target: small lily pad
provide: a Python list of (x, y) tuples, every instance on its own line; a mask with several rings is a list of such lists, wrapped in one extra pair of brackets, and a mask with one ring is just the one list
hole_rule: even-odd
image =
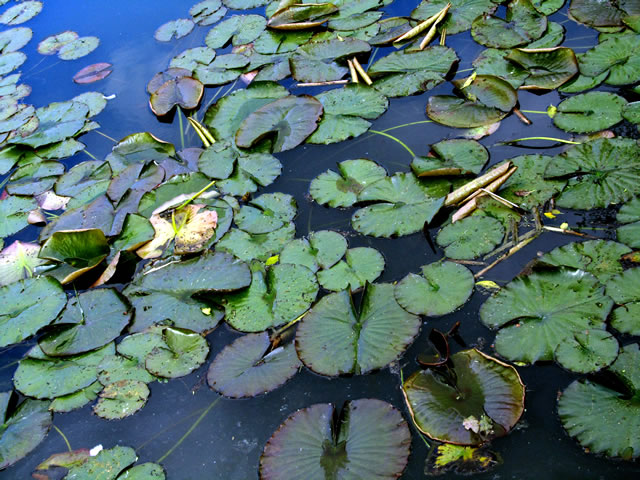
[(0, 200), (0, 238), (10, 236), (18, 232), (28, 226), (27, 219), (30, 211), (37, 208), (37, 204), (35, 200), (31, 198), (19, 196), (9, 196)]
[(49, 55), (56, 54), (63, 46), (72, 41), (76, 40), (79, 36), (76, 32), (67, 30), (57, 34), (48, 36), (38, 44), (37, 51), (43, 55)]
[(187, 375), (204, 363), (209, 351), (209, 346), (206, 340), (199, 334), (186, 330), (167, 327), (163, 331), (164, 346), (156, 347), (145, 357), (145, 365), (148, 371), (154, 375), (159, 377), (170, 378), (175, 378)]
[(241, 208), (234, 219), (237, 226), (244, 231), (253, 234), (267, 233), (277, 229), (292, 221), (297, 212), (297, 208), (295, 200), (291, 195), (280, 193), (268, 193), (259, 196), (246, 205)]
[(7, 25), (18, 25), (27, 22), (40, 13), (43, 7), (43, 3), (39, 1), (24, 1), (16, 5), (11, 7), (3, 12), (0, 16), (0, 23)]
[(28, 44), (32, 37), (33, 33), (31, 29), (27, 27), (18, 27), (0, 32), (0, 52), (4, 54), (5, 53), (15, 52), (19, 50), (27, 44)]
[(610, 321), (612, 327), (621, 332), (633, 335), (640, 335), (640, 268), (632, 268), (608, 280), (606, 286), (606, 292), (615, 302), (618, 306), (613, 310)]
[(279, 255), (279, 259), (280, 263), (289, 263), (305, 266), (315, 273), (321, 268), (327, 269), (333, 266), (343, 257), (347, 250), (347, 241), (342, 235), (337, 232), (326, 230), (309, 233), (308, 239), (301, 238), (296, 239), (287, 244)]
[(222, 48), (231, 41), (234, 46), (243, 45), (251, 42), (257, 38), (266, 27), (266, 19), (260, 15), (235, 15), (221, 22), (211, 29), (205, 38), (205, 42), (208, 47), (215, 49)]
[(135, 413), (144, 406), (150, 393), (149, 389), (145, 383), (137, 380), (121, 380), (114, 383), (107, 385), (100, 394), (100, 399), (93, 408), (94, 413), (100, 417), (108, 420), (121, 419)]
[(155, 39), (161, 42), (168, 42), (174, 39), (179, 39), (189, 34), (195, 26), (194, 22), (189, 19), (185, 19), (181, 18), (181, 19), (172, 20), (162, 25), (155, 31), (154, 36)]
[(221, 0), (204, 0), (197, 3), (190, 8), (189, 13), (192, 17), (194, 22), (201, 26), (206, 26), (214, 24), (223, 18), (227, 12), (226, 8), (222, 6)]
[(438, 245), (444, 248), (445, 254), (448, 258), (469, 260), (490, 252), (494, 248), (502, 241), (505, 231), (503, 225), (499, 220), (485, 216), (472, 216), (448, 225), (443, 228), (438, 234), (436, 241)]
[(480, 127), (493, 124), (504, 118), (509, 113), (495, 108), (486, 106), (478, 102), (467, 100), (453, 96), (441, 95), (437, 95), (429, 97), (426, 111), (429, 118), (441, 124), (452, 127), (465, 128)]
[(348, 289), (354, 291), (377, 279), (384, 269), (385, 262), (381, 254), (375, 249), (368, 247), (358, 247), (347, 250), (345, 256), (345, 260), (339, 262), (327, 269), (322, 270), (317, 273), (318, 280), (321, 286), (326, 289), (332, 291), (338, 291)]
[(558, 345), (554, 353), (555, 361), (565, 368), (573, 372), (580, 373), (594, 373), (612, 364), (618, 355), (619, 345), (615, 337), (610, 333), (605, 330), (595, 329), (582, 332), (575, 332), (572, 337), (566, 339)]
[(116, 446), (110, 449), (102, 449), (96, 456), (90, 457), (80, 464), (71, 466), (65, 478), (69, 480), (115, 480), (124, 469), (131, 465), (137, 460), (137, 456), (134, 450), (130, 447)]
[(504, 112), (510, 112), (517, 103), (517, 93), (511, 84), (497, 76), (487, 75), (476, 75), (466, 79), (454, 80), (453, 83), (460, 93), (470, 101), (475, 102), (486, 107), (495, 108)]
[(553, 118), (554, 124), (559, 128), (566, 131), (578, 133), (594, 132), (608, 128), (622, 121), (622, 109), (627, 104), (626, 100), (618, 95), (608, 92), (589, 92), (568, 98), (559, 104), (557, 108), (557, 112)]
[(74, 75), (73, 81), (78, 84), (87, 84), (96, 82), (105, 78), (112, 73), (111, 67), (113, 66), (109, 63), (101, 62), (100, 63), (96, 63), (83, 68)]
[(58, 52), (58, 57), (62, 60), (74, 60), (85, 56), (94, 51), (99, 46), (100, 42), (99, 38), (91, 36), (87, 37), (80, 37), (62, 46)]
[(187, 110), (196, 108), (200, 102), (204, 91), (204, 87), (202, 83), (194, 78), (190, 77), (180, 77), (180, 78), (169, 80), (152, 93), (150, 100), (150, 105), (153, 113), (159, 116), (166, 115), (177, 105)]

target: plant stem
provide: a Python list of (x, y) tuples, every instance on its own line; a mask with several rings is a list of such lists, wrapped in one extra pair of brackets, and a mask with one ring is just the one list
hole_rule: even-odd
[(216, 180), (213, 180), (199, 191), (193, 195), (182, 204), (174, 210), (179, 210), (185, 207), (186, 206), (199, 196), (216, 183)]
[(179, 123), (181, 147), (183, 150), (185, 149), (184, 132), (181, 107), (177, 106), (177, 112)]
[(69, 451), (70, 452), (74, 451), (73, 450), (70, 444), (70, 443), (64, 433), (55, 425), (53, 425), (54, 430), (59, 433), (59, 434), (63, 439)]
[(370, 66), (372, 65), (373, 61), (375, 58), (378, 51), (378, 47), (376, 47), (373, 51), (371, 56), (368, 61), (367, 66), (364, 70), (368, 71)]
[(96, 133), (114, 142), (114, 143), (118, 143), (118, 141), (112, 137), (98, 130), (92, 130)]
[(506, 145), (524, 141), (537, 140), (543, 140), (554, 141), (560, 143), (570, 144), (575, 145), (581, 144), (581, 142), (577, 142), (558, 138), (550, 137), (544, 137), (527, 137), (510, 140), (498, 143), (497, 145)]
[(422, 120), (424, 121), (420, 121), (412, 122), (391, 127), (381, 131), (382, 132), (387, 132), (396, 129), (419, 124), (433, 123), (433, 121), (429, 120)]
[(84, 152), (89, 156), (95, 160), (98, 161), (100, 160), (88, 151), (89, 150), (84, 149), (83, 152)]
[(548, 115), (548, 113), (547, 111), (529, 110), (520, 110), (521, 112), (526, 113), (541, 114)]
[(478, 272), (474, 276), (474, 280), (482, 276), (501, 262), (516, 253), (527, 245), (535, 239), (541, 233), (537, 232), (531, 237), (522, 240), (509, 250), (508, 252), (497, 259), (489, 265)]
[(403, 142), (397, 138), (384, 132), (375, 130), (369, 130), (369, 132), (387, 137), (395, 141), (401, 145), (409, 152), (412, 157), (416, 156), (414, 152)]

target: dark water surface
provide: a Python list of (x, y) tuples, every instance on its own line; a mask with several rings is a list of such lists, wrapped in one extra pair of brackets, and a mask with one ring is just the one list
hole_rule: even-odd
[[(164, 383), (152, 382), (149, 402), (139, 413), (119, 421), (105, 421), (92, 414), (90, 407), (54, 416), (54, 424), (67, 436), (73, 448), (90, 448), (100, 443), (107, 449), (119, 444), (134, 447), (142, 462), (161, 459), (170, 480), (198, 480), (202, 479), (257, 480), (259, 456), (268, 438), (291, 412), (315, 403), (332, 402), (340, 407), (346, 400), (369, 397), (387, 400), (407, 415), (399, 388), (398, 367), (363, 376), (328, 379), (303, 370), (283, 387), (269, 394), (246, 400), (224, 400), (207, 387), (205, 377), (210, 360), (239, 334), (223, 324), (207, 337), (211, 348), (209, 360), (192, 375)], [(167, 21), (188, 16), (188, 10), (195, 1), (120, 0), (46, 0), (43, 12), (25, 25), (34, 30), (34, 38), (23, 50), (28, 56), (20, 79), (34, 88), (27, 101), (37, 107), (71, 98), (85, 91), (97, 90), (116, 97), (97, 118), (103, 132), (116, 139), (145, 130), (180, 147), (178, 123), (160, 123), (149, 109), (145, 85), (154, 74), (166, 68), (170, 59), (187, 48), (203, 45), (209, 27), (198, 27), (184, 39), (161, 44), (152, 38), (156, 28)], [(640, 465), (589, 455), (563, 431), (556, 413), (556, 397), (576, 376), (551, 363), (518, 369), (527, 387), (526, 411), (516, 430), (491, 444), (505, 462), (495, 470), (476, 479), (640, 479)], [(442, 252), (432, 250), (421, 233), (397, 239), (376, 239), (355, 234), (348, 223), (353, 211), (324, 208), (308, 199), (309, 180), (342, 160), (367, 157), (380, 163), (390, 172), (408, 171), (411, 157), (399, 144), (377, 135), (366, 134), (357, 139), (330, 146), (302, 146), (278, 156), (283, 164), (283, 175), (264, 191), (292, 193), (298, 202), (297, 236), (306, 235), (310, 230), (335, 229), (347, 234), (351, 246), (373, 246), (384, 254), (387, 266), (379, 281), (393, 282), (442, 257)], [(405, 376), (416, 370), (415, 356), (422, 348), (432, 326), (444, 331), (460, 320), (460, 334), (469, 346), (479, 346), (489, 354), (494, 335), (479, 322), (477, 313), (487, 294), (476, 291), (462, 310), (444, 317), (425, 321), (421, 335), (400, 361)], [(481, 141), (490, 150), (492, 163), (524, 153), (558, 154), (561, 148), (532, 151), (497, 145), (500, 141), (526, 136), (564, 136), (545, 115), (531, 115), (534, 125), (526, 128), (513, 114), (503, 121), (499, 131)], [(67, 29), (101, 38), (101, 46), (87, 57), (69, 62), (58, 61), (57, 57), (37, 54), (36, 44), (47, 36)], [(373, 129), (381, 130), (404, 123), (425, 120), (425, 105), (430, 94), (450, 93), (452, 84), (446, 83), (426, 94), (390, 101), (390, 110), (374, 123)], [(547, 232), (508, 261), (498, 266), (486, 277), (501, 284), (513, 278), (536, 254), (577, 238)], [(1, 479), (28, 479), (35, 466), (52, 454), (67, 450), (61, 435), (52, 429), (43, 443), (27, 457), (0, 474)], [(433, 124), (423, 124), (392, 131), (418, 154), (427, 154), (430, 144), (456, 135), (456, 130)], [(565, 44), (580, 53), (595, 43), (596, 32), (579, 26), (566, 18), (566, 7), (549, 19), (562, 23), (569, 30)], [(558, 216), (555, 222), (597, 228), (587, 232), (603, 238), (614, 238), (607, 215), (593, 213)], [(17, 362), (34, 342), (0, 350), (0, 391), (12, 390), (12, 377)], [(78, 86), (70, 80), (81, 67), (98, 62), (112, 62), (114, 71), (108, 78), (92, 85)], [(454, 48), (461, 59), (459, 70), (469, 69), (472, 61), (483, 48), (466, 33), (448, 37), (446, 44)], [(413, 449), (403, 480), (424, 478), (424, 461), (429, 450), (413, 430)], [(520, 109), (541, 110), (560, 101), (558, 92), (541, 95), (520, 91)], [(93, 156), (105, 158), (113, 143), (92, 131), (81, 138)], [(386, 10), (393, 15), (408, 15), (418, 0), (399, 0)], [(37, 238), (37, 228), (29, 227), (14, 238), (31, 241)], [(67, 166), (90, 159), (84, 152), (64, 161)], [(191, 129), (186, 138), (186, 146), (201, 146)], [(217, 89), (208, 89), (198, 118)], [(292, 89), (292, 94), (315, 93), (313, 89)], [(200, 417), (201, 421), (180, 444), (182, 438)]]

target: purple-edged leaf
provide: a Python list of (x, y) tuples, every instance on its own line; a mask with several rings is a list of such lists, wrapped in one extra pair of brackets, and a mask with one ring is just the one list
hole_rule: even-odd
[(191, 77), (180, 77), (180, 78), (169, 80), (163, 84), (151, 95), (150, 102), (151, 109), (156, 115), (161, 116), (170, 112), (174, 106), (178, 105), (186, 109), (193, 109), (197, 107), (204, 93), (204, 87), (201, 82)]

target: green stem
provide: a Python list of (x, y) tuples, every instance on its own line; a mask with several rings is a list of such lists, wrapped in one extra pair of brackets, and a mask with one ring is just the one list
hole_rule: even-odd
[(541, 114), (548, 115), (548, 113), (547, 111), (529, 110), (519, 110), (524, 113), (528, 113)]
[(179, 210), (185, 207), (186, 206), (212, 186), (216, 183), (216, 180), (213, 180), (199, 191), (193, 195), (182, 204), (174, 210)]
[(370, 66), (372, 65), (378, 51), (378, 47), (376, 47), (373, 51), (371, 56), (368, 61), (367, 66), (364, 71), (368, 71)]
[(403, 142), (397, 138), (384, 132), (375, 130), (369, 130), (369, 132), (376, 134), (381, 135), (393, 140), (401, 145), (414, 157), (416, 156), (414, 152)]
[(89, 150), (84, 149), (83, 151), (89, 156), (95, 160), (98, 161), (100, 160), (88, 151)]
[(498, 143), (498, 145), (502, 145), (515, 143), (523, 141), (538, 140), (544, 140), (551, 141), (568, 144), (575, 145), (581, 144), (581, 142), (577, 142), (558, 138), (550, 137), (525, 137), (523, 138), (515, 139)]
[(387, 132), (396, 129), (420, 124), (433, 123), (433, 121), (429, 120), (422, 120), (424, 121), (420, 121), (412, 122), (391, 127), (381, 131), (382, 132)]
[(104, 133), (99, 131), (100, 130), (93, 130), (93, 132), (94, 132), (114, 142), (114, 143), (118, 143), (118, 141), (110, 136)]
[(70, 444), (70, 443), (64, 433), (55, 425), (53, 425), (54, 430), (58, 432), (59, 434), (63, 439), (69, 451), (70, 452), (74, 451), (73, 450)]
[(182, 116), (182, 112), (179, 106), (177, 106), (177, 112), (179, 123), (180, 135), (181, 147), (183, 151), (185, 148), (184, 132)]
[(176, 448), (180, 446), (183, 441), (189, 436), (202, 421), (206, 416), (209, 412), (217, 403), (217, 402), (223, 397), (219, 396), (211, 403), (191, 426), (183, 436), (163, 455), (155, 462), (160, 463), (168, 457)]

